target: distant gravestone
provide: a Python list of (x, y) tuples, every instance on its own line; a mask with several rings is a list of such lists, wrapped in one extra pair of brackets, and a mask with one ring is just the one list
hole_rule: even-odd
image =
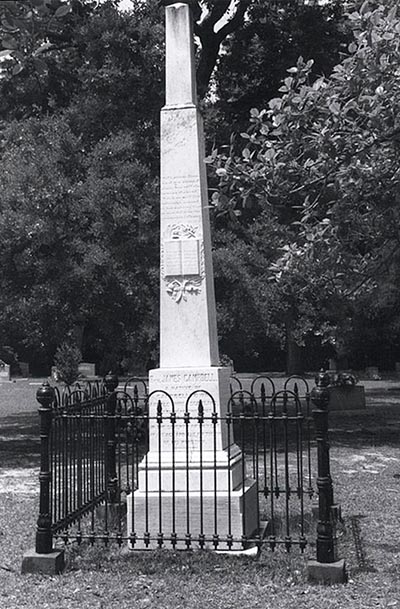
[(30, 373), (29, 364), (28, 362), (19, 362), (19, 366), (21, 375), (23, 377), (29, 377)]
[(381, 377), (379, 373), (379, 370), (377, 366), (369, 366), (367, 367), (366, 368), (366, 374), (367, 378), (373, 380), (377, 380), (381, 379)]
[(95, 363), (81, 362), (78, 367), (79, 375), (81, 376), (88, 377), (92, 377), (96, 375), (95, 370)]
[(349, 410), (361, 410), (366, 408), (365, 388), (361, 385), (355, 385), (351, 386), (333, 386), (329, 387), (329, 411), (335, 411), (340, 410), (344, 411)]
[(334, 372), (338, 371), (337, 370), (337, 362), (335, 358), (329, 358), (329, 371)]
[(0, 381), (8, 381), (11, 379), (10, 370), (10, 365), (5, 362), (2, 360), (0, 360)]
[(59, 380), (59, 374), (58, 370), (56, 366), (52, 366), (51, 369), (51, 377), (54, 382), (58, 382)]

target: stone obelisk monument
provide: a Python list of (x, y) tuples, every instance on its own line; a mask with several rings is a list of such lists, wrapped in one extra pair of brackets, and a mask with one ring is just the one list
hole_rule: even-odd
[[(190, 1), (164, 2), (166, 8), (166, 102), (161, 112), (161, 227), (160, 240), (160, 367), (149, 372), (149, 402), (150, 428), (149, 451), (139, 467), (139, 487), (128, 499), (128, 534), (135, 532), (138, 540), (134, 547), (142, 548), (146, 532), (152, 540), (147, 547), (157, 547), (156, 535), (163, 533), (164, 545), (171, 547), (168, 540), (175, 535), (181, 538), (190, 534), (193, 544), (203, 534), (208, 540), (217, 534), (221, 540), (218, 548), (226, 548), (226, 538), (230, 535), (237, 540), (257, 529), (255, 481), (246, 477), (241, 450), (234, 444), (232, 425), (229, 431), (224, 420), (230, 395), (230, 368), (219, 366), (218, 344), (206, 172), (202, 121), (197, 105), (194, 62), (193, 23)], [(199, 425), (199, 401), (205, 417)], [(185, 547), (183, 540), (177, 547)]]

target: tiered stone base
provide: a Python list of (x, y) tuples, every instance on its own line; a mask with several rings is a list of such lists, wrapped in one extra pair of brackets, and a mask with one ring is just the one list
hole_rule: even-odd
[[(127, 535), (136, 534), (135, 543), (129, 544), (132, 549), (152, 549), (162, 547), (181, 549), (202, 547), (201, 538), (205, 536), (204, 547), (221, 550), (237, 550), (243, 548), (242, 538), (251, 536), (259, 527), (257, 510), (258, 500), (255, 480), (247, 477), (242, 452), (234, 442), (234, 431), (232, 423), (226, 423), (230, 396), (229, 381), (231, 370), (224, 367), (199, 367), (195, 368), (164, 368), (150, 371), (149, 423), (149, 451), (139, 466), (138, 489), (127, 498)], [(229, 539), (236, 540), (230, 544)]]
[[(193, 549), (201, 547), (200, 536), (204, 535), (206, 539), (204, 547), (221, 550), (236, 550), (244, 548), (241, 540), (243, 535), (249, 537), (258, 529), (256, 485), (254, 480), (247, 479), (244, 484), (229, 493), (225, 490), (216, 492), (210, 491), (191, 491), (189, 495), (184, 491), (173, 492), (169, 491), (151, 491), (147, 493), (137, 490), (127, 498), (127, 521), (129, 534), (135, 531), (137, 542), (129, 545), (131, 549), (154, 549), (160, 546), (156, 538), (160, 531), (163, 535), (162, 547), (180, 549)], [(151, 541), (145, 544), (145, 532), (150, 532)], [(235, 541), (229, 546), (227, 539), (229, 534)], [(172, 544), (173, 534), (176, 533), (176, 546)], [(217, 545), (213, 544), (213, 539), (219, 540)]]

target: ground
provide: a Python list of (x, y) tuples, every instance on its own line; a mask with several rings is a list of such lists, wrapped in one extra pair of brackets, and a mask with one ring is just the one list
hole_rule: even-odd
[(400, 390), (400, 382), (383, 383), (367, 385), (367, 410), (356, 413), (331, 413), (331, 463), (336, 502), (341, 503), (344, 521), (339, 527), (338, 554), (346, 560), (349, 579), (348, 584), (329, 587), (310, 585), (307, 581), (307, 558), (315, 558), (315, 547), (309, 546), (305, 557), (294, 550), (289, 556), (282, 551), (263, 550), (257, 558), (221, 556), (206, 552), (176, 553), (165, 551), (143, 554), (111, 547), (77, 548), (72, 544), (67, 551), (67, 570), (62, 576), (19, 575), (23, 552), (33, 546), (38, 506), (38, 477), (39, 449), (36, 407), (34, 396), (37, 386), (17, 383), (0, 385), (0, 606), (7, 609), (56, 607), (60, 609), (85, 608), (193, 608), (237, 609), (242, 607), (270, 609), (319, 609), (400, 607)]

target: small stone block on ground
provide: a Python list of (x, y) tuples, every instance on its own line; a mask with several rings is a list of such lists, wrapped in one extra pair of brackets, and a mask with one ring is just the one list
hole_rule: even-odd
[(331, 563), (323, 563), (312, 560), (308, 561), (307, 569), (308, 571), (308, 578), (311, 583), (333, 585), (331, 584), (347, 583), (347, 577), (344, 558), (338, 561)]
[(34, 573), (52, 575), (61, 574), (65, 567), (65, 554), (64, 550), (54, 550), (50, 553), (46, 554), (39, 554), (34, 550), (30, 550), (24, 554), (22, 563), (21, 574)]

